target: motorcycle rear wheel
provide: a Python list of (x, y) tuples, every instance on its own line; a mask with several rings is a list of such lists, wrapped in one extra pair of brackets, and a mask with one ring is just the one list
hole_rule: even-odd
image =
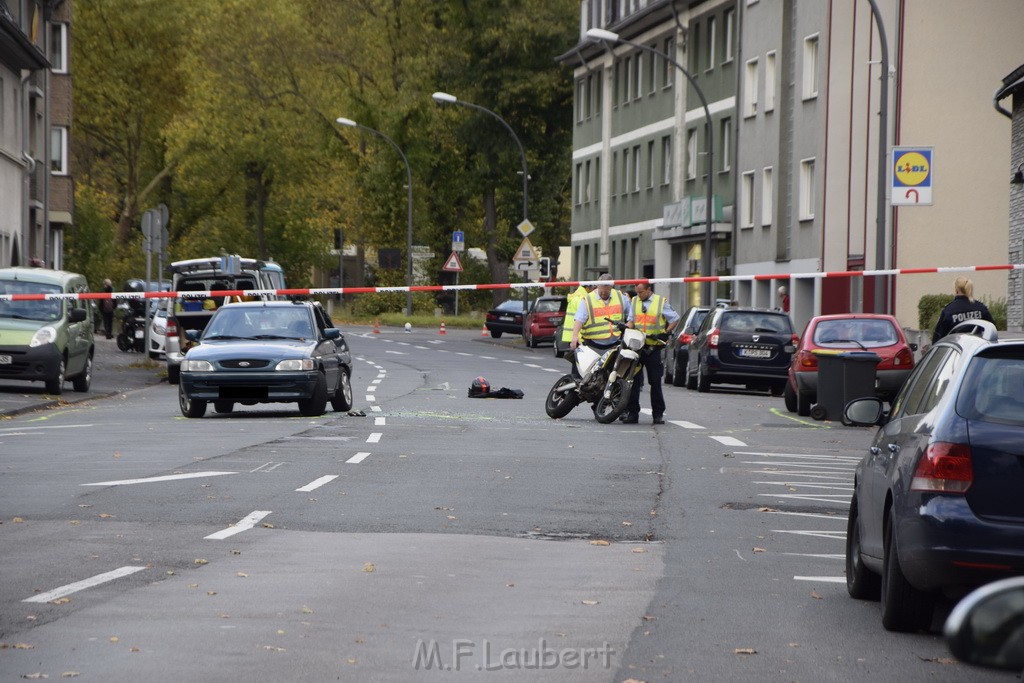
[(607, 399), (603, 394), (595, 406), (595, 417), (599, 423), (607, 424), (615, 421), (628, 407), (632, 385), (622, 378), (618, 378), (610, 387), (610, 391)]
[(559, 389), (563, 389), (568, 385), (574, 385), (575, 383), (570, 373), (559, 378), (549, 392), (545, 404), (545, 410), (548, 416), (555, 419), (561, 418), (569, 414), (579, 403), (580, 399), (575, 389), (560, 392)]

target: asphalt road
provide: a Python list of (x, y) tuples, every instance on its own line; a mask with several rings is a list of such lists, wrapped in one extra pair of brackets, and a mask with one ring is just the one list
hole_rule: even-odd
[[(0, 681), (40, 675), (110, 681), (456, 680), (645, 681), (730, 680), (789, 681), (977, 681), (1003, 678), (953, 662), (938, 632), (903, 636), (882, 630), (878, 604), (854, 601), (845, 594), (842, 554), (853, 468), (871, 432), (796, 418), (768, 395), (717, 389), (706, 395), (666, 386), (668, 425), (652, 426), (648, 410), (638, 425), (598, 425), (584, 406), (558, 422), (545, 417), (542, 403), (551, 384), (569, 366), (545, 348), (531, 350), (507, 336), (498, 341), (469, 332), (351, 330), (357, 414), (301, 418), (294, 406), (259, 406), (190, 421), (179, 414), (175, 391), (148, 368), (125, 366), (129, 355), (103, 348), (88, 399), (21, 413), (0, 422)], [(526, 393), (523, 400), (469, 400), (466, 390), (477, 375)], [(40, 393), (0, 386), (3, 410), (25, 410), (48, 400)]]

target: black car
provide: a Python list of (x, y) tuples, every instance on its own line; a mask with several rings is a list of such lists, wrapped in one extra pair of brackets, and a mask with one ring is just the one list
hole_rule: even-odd
[(485, 323), (486, 328), (494, 338), (499, 338), (505, 333), (522, 336), (524, 312), (530, 309), (524, 309), (524, 304), (522, 300), (514, 300), (510, 299), (498, 305), (487, 312)]
[(710, 309), (706, 307), (695, 306), (688, 309), (681, 319), (663, 350), (663, 363), (665, 370), (664, 383), (681, 387), (685, 385), (686, 368), (688, 360), (689, 344), (694, 334), (707, 315)]
[(712, 384), (740, 384), (751, 390), (769, 390), (773, 396), (781, 396), (785, 388), (791, 357), (798, 339), (788, 314), (777, 310), (726, 307), (712, 309), (701, 324), (689, 345), (686, 378), (686, 388), (707, 392)]
[(179, 382), (179, 403), (182, 414), (191, 418), (202, 417), (211, 401), (217, 413), (231, 413), (237, 404), (296, 402), (302, 415), (315, 416), (325, 413), (328, 400), (335, 411), (349, 411), (353, 403), (351, 383), (351, 354), (344, 337), (317, 303), (301, 301), (227, 303), (214, 313), (201, 336), (191, 333), (201, 343), (189, 349), (182, 361)]
[(858, 599), (882, 599), (882, 626), (893, 631), (915, 631), (929, 628), (937, 595), (957, 597), (971, 588), (998, 578), (1024, 574), (1024, 507), (1021, 503), (1024, 489), (1024, 340), (999, 340), (994, 327), (985, 321), (962, 323), (930, 349), (898, 393), (887, 415), (880, 397), (851, 400), (843, 414), (847, 424), (881, 426), (856, 471), (847, 529), (846, 572), (848, 593)]

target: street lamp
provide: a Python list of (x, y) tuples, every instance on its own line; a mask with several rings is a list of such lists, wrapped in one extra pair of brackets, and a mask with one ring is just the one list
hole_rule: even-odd
[(523, 208), (522, 212), (524, 221), (528, 219), (528, 182), (529, 178), (525, 152), (523, 146), (515, 133), (508, 123), (500, 116), (496, 113), (482, 106), (460, 100), (456, 97), (450, 94), (443, 92), (436, 92), (431, 96), (437, 103), (457, 104), (484, 112), (498, 120), (512, 136), (519, 150), (522, 164), (523, 188)]
[[(881, 15), (875, 0), (868, 0), (879, 34), (879, 46), (881, 54), (880, 97), (879, 105), (878, 158), (876, 189), (876, 269), (886, 269), (886, 186), (888, 170), (887, 165), (887, 154), (888, 150), (887, 133), (889, 58), (887, 38)], [(891, 277), (887, 275), (879, 278), (879, 286), (875, 286), (875, 313), (889, 313), (889, 294)]]
[(406, 316), (412, 316), (412, 295), (411, 288), (413, 284), (413, 254), (412, 250), (413, 212), (412, 178), (410, 165), (406, 156), (398, 145), (387, 135), (375, 129), (360, 124), (348, 118), (340, 117), (335, 120), (340, 125), (364, 130), (374, 134), (384, 139), (398, 152), (406, 166), (407, 176), (407, 284), (408, 288), (406, 294)]
[[(713, 242), (713, 181), (714, 175), (713, 152), (713, 126), (708, 103), (701, 89), (686, 68), (685, 68), (669, 55), (644, 44), (637, 43), (621, 37), (618, 33), (598, 28), (590, 28), (586, 34), (589, 38), (614, 44), (621, 43), (649, 52), (664, 59), (681, 71), (697, 94), (703, 106), (706, 126), (706, 172), (707, 176), (706, 211), (706, 231), (704, 245), (703, 271), (706, 276), (711, 276), (713, 262), (712, 258)], [(704, 289), (705, 305), (713, 305), (712, 289), (714, 284), (710, 281), (706, 281)]]

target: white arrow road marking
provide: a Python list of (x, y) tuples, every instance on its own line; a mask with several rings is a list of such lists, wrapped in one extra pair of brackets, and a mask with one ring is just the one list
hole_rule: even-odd
[(818, 577), (808, 576), (794, 576), (794, 580), (803, 581), (837, 583), (846, 583), (846, 578), (842, 576), (838, 577), (830, 576), (822, 576)]
[(251, 529), (264, 518), (273, 511), (254, 511), (232, 526), (204, 537), (206, 540), (222, 540), (239, 533)]
[(357, 464), (361, 462), (371, 454), (368, 452), (361, 452), (356, 454), (346, 461), (346, 463), (351, 464)]
[(116, 579), (133, 574), (147, 568), (144, 566), (126, 566), (57, 588), (47, 592), (38, 594), (24, 600), (21, 602), (46, 603), (88, 588), (103, 584)]
[(724, 436), (711, 436), (710, 438), (717, 441), (722, 444), (728, 446), (747, 446), (747, 444), (739, 440), (732, 437)]
[(206, 471), (202, 472), (198, 472), (159, 476), (154, 477), (100, 482), (81, 484), (83, 486), (112, 486), (125, 485), (160, 482), (185, 479), (236, 474), (238, 472), (214, 471)]
[(296, 489), (297, 492), (310, 492), (332, 481), (341, 475), (325, 475), (302, 487)]
[(383, 435), (382, 433), (371, 433), (367, 439), (365, 443), (378, 443)]
[(668, 423), (676, 425), (688, 429), (705, 429), (704, 427), (688, 421), (683, 421), (669, 420)]

